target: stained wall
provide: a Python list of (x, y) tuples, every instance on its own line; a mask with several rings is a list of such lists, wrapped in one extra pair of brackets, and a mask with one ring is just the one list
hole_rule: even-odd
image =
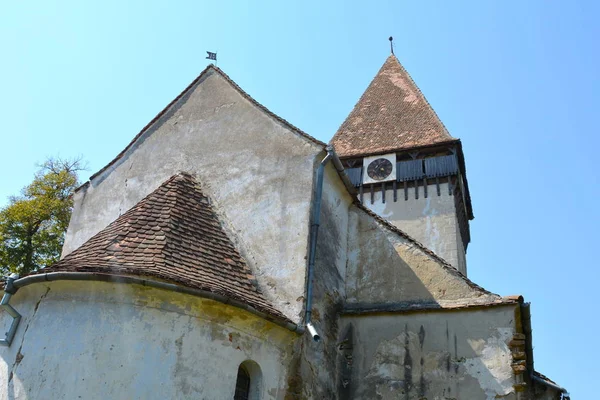
[[(260, 366), (262, 382), (257, 399), (284, 399), (287, 389), (287, 374), (297, 334), (259, 318), (245, 311), (207, 299), (130, 284), (58, 281), (23, 287), (13, 297), (10, 302), (23, 316), (11, 347), (0, 347), (0, 376), (6, 377), (0, 387), (0, 399), (189, 399), (233, 399), (238, 368), (243, 361), (252, 360)], [(3, 312), (0, 321), (5, 327), (10, 322)]]
[(511, 366), (512, 356), (509, 345), (515, 331), (515, 317), (514, 306), (501, 306), (479, 310), (445, 311), (399, 314), (344, 315), (341, 322), (340, 341), (352, 330), (352, 340), (344, 346), (352, 348), (346, 351), (351, 357), (345, 398), (354, 399), (418, 399), (439, 400), (462, 399), (517, 399), (514, 376)]
[(386, 304), (394, 304), (398, 305), (415, 304), (441, 305), (459, 302), (470, 304), (498, 299), (500, 297), (483, 290), (471, 282), (449, 265), (445, 263), (424, 247), (377, 221), (360, 208), (354, 206), (350, 208), (349, 227), (348, 261), (346, 271), (346, 300), (349, 306), (359, 307)]
[(302, 343), (297, 345), (298, 367), (291, 371), (292, 379), (291, 391), (296, 396), (289, 399), (338, 399), (337, 384), (337, 345), (339, 325), (339, 315), (345, 301), (345, 281), (349, 240), (349, 210), (353, 200), (343, 185), (331, 162), (325, 169), (320, 224), (318, 235), (313, 286), (312, 322), (321, 337), (320, 342), (314, 342), (309, 334), (304, 334)]
[[(448, 183), (444, 182), (439, 185), (440, 189), (439, 196), (436, 185), (427, 185), (427, 197), (425, 197), (425, 189), (422, 184), (418, 188), (412, 187), (407, 188), (408, 197), (405, 201), (404, 188), (399, 188), (397, 192), (397, 202), (393, 201), (393, 191), (388, 189), (385, 196), (385, 204), (382, 200), (381, 189), (374, 193), (374, 200), (371, 204), (370, 195), (364, 194), (364, 205), (408, 234), (447, 261), (461, 272), (466, 275), (466, 255), (459, 229), (454, 196), (449, 194)], [(418, 191), (418, 195), (414, 192)]]
[(209, 69), (196, 84), (142, 135), (122, 156), (75, 194), (75, 204), (63, 250), (64, 257), (137, 203), (170, 177), (180, 171), (192, 173), (202, 185), (203, 192), (214, 202), (213, 207), (226, 224), (226, 229), (248, 263), (266, 297), (291, 320), (298, 322), (302, 312), (306, 265), (306, 256), (312, 188), (316, 158), (323, 150), (322, 146), (299, 134), (258, 107), (244, 96), (216, 70)]

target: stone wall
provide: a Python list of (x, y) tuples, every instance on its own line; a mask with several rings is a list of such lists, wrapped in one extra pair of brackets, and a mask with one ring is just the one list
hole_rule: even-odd
[(301, 355), (300, 370), (295, 373), (301, 383), (294, 391), (296, 395), (295, 399), (336, 399), (338, 395), (336, 374), (337, 364), (337, 346), (339, 314), (343, 307), (345, 296), (345, 282), (348, 239), (348, 212), (352, 199), (343, 185), (333, 165), (329, 163), (325, 170), (321, 214), (321, 223), (318, 236), (313, 285), (313, 296), (312, 321), (321, 337), (321, 342), (315, 343), (308, 334), (304, 334), (302, 346), (297, 353)]
[(340, 340), (343, 357), (340, 357), (341, 371), (346, 367), (346, 390), (341, 398), (352, 399), (422, 399), (437, 400), (466, 399), (517, 399), (510, 344), (515, 330), (515, 305), (490, 307), (483, 309), (455, 311), (439, 311), (420, 313), (392, 314), (344, 315), (341, 322)]
[[(130, 284), (58, 281), (45, 284), (34, 284), (20, 289), (10, 301), (23, 317), (11, 347), (0, 347), (0, 376), (5, 377), (0, 392), (0, 399), (168, 399), (233, 399), (238, 366), (249, 359), (259, 365), (261, 382), (258, 399), (284, 399), (287, 389), (287, 374), (297, 334), (236, 308), (202, 298)], [(3, 312), (0, 322), (6, 327), (9, 319)]]
[(358, 207), (354, 206), (350, 208), (349, 226), (350, 234), (348, 247), (349, 251), (346, 273), (346, 295), (348, 304), (352, 306), (368, 306), (384, 304), (433, 305), (452, 304), (458, 302), (470, 304), (498, 299), (499, 297), (488, 292), (470, 282), (451, 267), (411, 240), (379, 222)]
[(408, 187), (408, 199), (405, 200), (404, 190), (399, 183), (397, 194), (397, 202), (393, 201), (393, 190), (387, 190), (385, 197), (387, 202), (383, 203), (381, 190), (376, 191), (372, 204), (369, 194), (365, 193), (363, 201), (364, 205), (396, 226), (437, 254), (466, 275), (466, 260), (465, 251), (459, 229), (454, 196), (448, 192), (448, 182), (440, 183), (440, 195), (438, 195), (436, 184), (427, 186), (427, 198), (424, 194), (424, 186), (418, 186), (419, 195), (417, 200), (414, 187)]

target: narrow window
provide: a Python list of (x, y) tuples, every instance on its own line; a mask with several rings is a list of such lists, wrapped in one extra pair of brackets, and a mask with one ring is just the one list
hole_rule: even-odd
[(250, 376), (248, 372), (243, 365), (240, 365), (237, 376), (236, 387), (234, 398), (234, 400), (250, 400), (250, 387), (251, 381)]
[(251, 360), (246, 360), (239, 365), (238, 370), (235, 389), (234, 400), (258, 400), (262, 398), (262, 372), (260, 366), (255, 362)]

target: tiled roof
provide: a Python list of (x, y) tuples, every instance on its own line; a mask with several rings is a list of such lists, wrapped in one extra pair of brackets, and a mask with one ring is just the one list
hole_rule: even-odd
[(378, 154), (457, 141), (449, 133), (408, 73), (392, 53), (388, 58), (380, 70), (331, 141), (340, 157), (359, 156), (369, 154)]
[(148, 276), (172, 282), (184, 286), (211, 292), (245, 303), (258, 310), (281, 319), (286, 318), (270, 304), (259, 290), (248, 266), (226, 234), (207, 197), (203, 195), (198, 184), (190, 174), (181, 173), (172, 177), (128, 211), (59, 262), (50, 267), (42, 269), (37, 273), (62, 272), (93, 272), (120, 275)]

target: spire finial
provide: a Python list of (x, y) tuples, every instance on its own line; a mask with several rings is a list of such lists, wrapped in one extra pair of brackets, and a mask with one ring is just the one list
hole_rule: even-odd
[(393, 38), (391, 35), (389, 38), (390, 43), (391, 53), (392, 54), (394, 54), (393, 43)]

